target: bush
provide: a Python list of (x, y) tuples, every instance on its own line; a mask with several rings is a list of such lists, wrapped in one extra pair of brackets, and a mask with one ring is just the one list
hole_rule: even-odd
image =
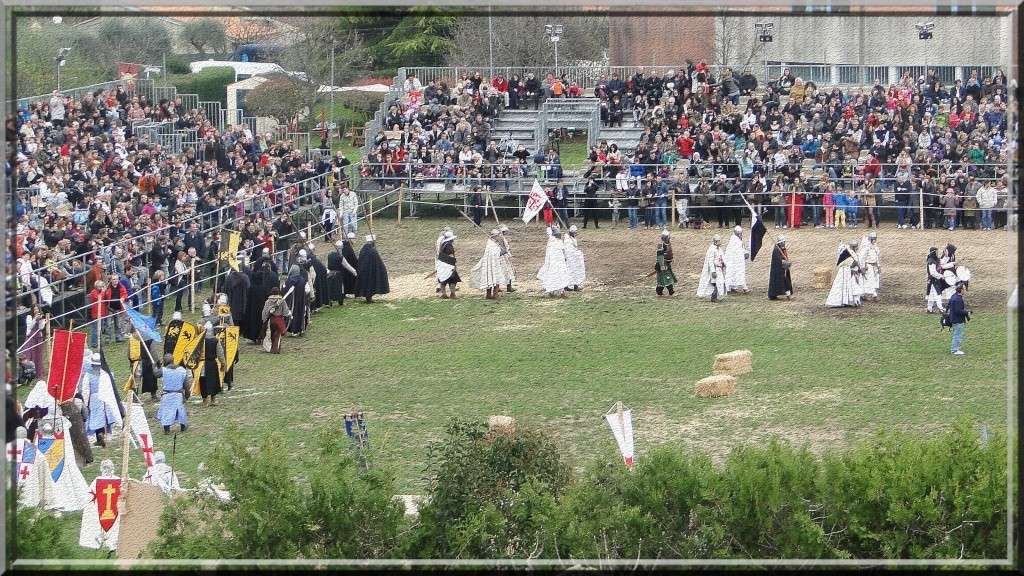
[(395, 547), (405, 509), (391, 497), (394, 493), (392, 476), (382, 471), (362, 472), (357, 465), (347, 438), (338, 436), (333, 432), (318, 435), (312, 468), (304, 475), (288, 466), (294, 459), (295, 447), (286, 445), (278, 436), (267, 434), (255, 449), (250, 449), (239, 434), (229, 434), (230, 441), (216, 450), (210, 469), (232, 495), (230, 503), (222, 503), (207, 496), (183, 498), (162, 515), (157, 541), (149, 549), (156, 558), (200, 559), (205, 558), (254, 559), (293, 558), (377, 558), (389, 556)]
[(340, 92), (335, 94), (335, 101), (346, 108), (361, 113), (363, 113), (370, 117), (378, 110), (386, 95), (386, 93), (359, 91)]
[(176, 87), (178, 93), (193, 94), (198, 94), (200, 101), (220, 101), (222, 106), (226, 106), (226, 86), (235, 82), (234, 68), (229, 67), (213, 67), (204, 69), (198, 73), (168, 76), (167, 82)]

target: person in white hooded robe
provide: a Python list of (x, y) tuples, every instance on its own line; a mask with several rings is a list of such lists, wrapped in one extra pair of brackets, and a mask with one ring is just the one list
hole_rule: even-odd
[(87, 506), (89, 499), (89, 488), (76, 462), (72, 445), (66, 434), (72, 424), (64, 416), (58, 416), (61, 428), (55, 431), (54, 418), (47, 416), (40, 423), (35, 442), (38, 451), (37, 458), (42, 457), (47, 463), (55, 488), (55, 509), (64, 512), (80, 511)]
[(471, 283), (479, 289), (486, 291), (486, 299), (496, 299), (501, 286), (508, 282), (501, 260), (501, 232), (497, 229), (492, 229), (485, 245), (484, 254), (471, 271)]
[(861, 282), (862, 266), (857, 256), (858, 252), (858, 243), (854, 241), (847, 245), (843, 244), (839, 245), (836, 267), (833, 282), (825, 303), (827, 307), (853, 307), (860, 306), (862, 293)]
[(153, 457), (154, 463), (143, 478), (144, 481), (160, 488), (163, 493), (169, 495), (173, 491), (177, 491), (184, 492), (180, 485), (178, 478), (171, 467), (166, 462), (166, 458), (163, 451), (156, 451)]
[(725, 296), (725, 277), (726, 269), (725, 256), (721, 248), (721, 236), (716, 233), (706, 253), (696, 294), (700, 298), (708, 298), (715, 303)]
[(580, 291), (586, 276), (584, 255), (578, 247), (578, 238), (577, 240), (578, 228), (573, 224), (569, 229), (568, 234), (563, 239), (566, 262), (569, 274), (570, 281), (568, 285), (574, 291)]
[(18, 427), (14, 447), (16, 458), (15, 472), (17, 481), (18, 506), (23, 507), (40, 507), (47, 510), (58, 508), (58, 504), (56, 500), (56, 488), (46, 459), (39, 451), (33, 442), (27, 438), (27, 431), (22, 427)]
[(741, 226), (736, 226), (724, 253), (724, 257), (726, 269), (725, 276), (725, 292), (735, 292), (748, 293), (749, 289), (746, 283), (746, 262), (749, 258), (749, 253), (743, 243)]
[[(91, 503), (83, 509), (79, 540), (79, 546), (96, 549), (116, 550), (122, 510), (118, 506), (117, 497), (114, 493), (114, 486), (109, 486), (103, 490), (98, 490), (97, 486), (100, 481), (106, 480), (120, 483), (120, 477), (116, 476), (113, 461), (104, 458), (100, 466), (101, 471), (99, 476), (93, 481), (89, 488), (91, 495)], [(101, 516), (100, 510), (104, 510), (106, 514), (114, 516), (108, 529), (104, 529), (100, 520), (111, 520), (111, 518)]]
[(537, 274), (537, 278), (541, 281), (543, 291), (550, 296), (565, 296), (565, 290), (570, 284), (570, 278), (566, 262), (564, 243), (559, 230), (554, 226), (547, 228), (548, 239), (544, 262)]
[(864, 297), (877, 301), (879, 297), (881, 271), (880, 260), (880, 252), (877, 243), (877, 232), (871, 231), (868, 235), (861, 240), (858, 257), (862, 266), (862, 289)]

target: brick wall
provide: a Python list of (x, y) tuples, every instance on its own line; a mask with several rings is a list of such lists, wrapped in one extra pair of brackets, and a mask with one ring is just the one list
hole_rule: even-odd
[(639, 16), (617, 17), (612, 15), (609, 25), (609, 57), (613, 66), (683, 65), (687, 58), (697, 61), (705, 58), (710, 64), (714, 59), (714, 18), (709, 16)]

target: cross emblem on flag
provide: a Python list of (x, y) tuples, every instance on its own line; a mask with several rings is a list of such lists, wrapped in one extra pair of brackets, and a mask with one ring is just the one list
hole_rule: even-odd
[(140, 440), (142, 447), (142, 451), (144, 454), (146, 461), (147, 467), (153, 467), (153, 447), (150, 442), (149, 434), (139, 434)]

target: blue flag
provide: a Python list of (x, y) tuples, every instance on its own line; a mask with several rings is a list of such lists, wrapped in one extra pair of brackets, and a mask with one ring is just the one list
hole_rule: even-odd
[(142, 336), (144, 340), (152, 340), (158, 343), (162, 343), (162, 337), (156, 329), (156, 318), (144, 315), (134, 309), (126, 308), (126, 312), (133, 326)]

